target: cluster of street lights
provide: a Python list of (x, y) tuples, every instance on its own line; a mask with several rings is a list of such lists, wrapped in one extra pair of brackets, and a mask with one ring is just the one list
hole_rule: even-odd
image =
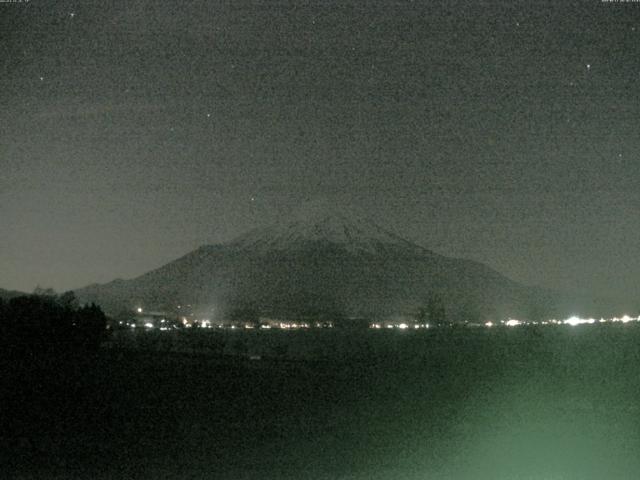
[[(620, 323), (640, 322), (640, 316), (636, 317), (632, 317), (628, 315), (625, 315), (621, 317), (615, 317), (607, 319), (603, 318), (597, 320), (593, 318), (582, 318), (578, 316), (572, 316), (563, 320), (558, 320), (554, 319), (543, 321), (523, 321), (515, 319), (509, 319), (505, 321), (501, 321), (500, 324), (509, 327), (514, 327), (526, 325), (564, 325), (575, 326), (587, 324)], [(485, 327), (493, 327), (495, 324), (489, 321), (485, 323)]]

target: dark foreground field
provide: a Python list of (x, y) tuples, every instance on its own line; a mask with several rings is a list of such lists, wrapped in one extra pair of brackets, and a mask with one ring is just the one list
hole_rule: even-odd
[[(220, 335), (201, 331), (170, 340), (156, 336), (120, 339), (90, 358), (70, 358), (15, 365), (4, 363), (0, 442), (2, 478), (119, 479), (472, 479), (476, 480), (527, 479), (640, 479), (640, 374), (640, 327), (635, 325), (590, 326), (415, 332), (230, 332)], [(209, 339), (219, 346), (206, 351)], [(249, 360), (249, 356), (259, 354), (261, 360)]]

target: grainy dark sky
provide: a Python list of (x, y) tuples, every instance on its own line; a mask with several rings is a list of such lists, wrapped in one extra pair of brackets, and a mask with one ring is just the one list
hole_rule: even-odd
[(254, 226), (264, 224), (305, 199), (324, 198), (366, 209), (377, 222), (442, 254), (479, 259), (521, 283), (638, 298), (640, 263), (640, 3), (606, 3), (599, 1), (332, 1), (268, 2), (172, 0), (84, 1), (35, 1), (0, 4), (0, 287), (30, 290), (37, 284), (61, 290), (141, 274), (204, 244), (224, 241)]

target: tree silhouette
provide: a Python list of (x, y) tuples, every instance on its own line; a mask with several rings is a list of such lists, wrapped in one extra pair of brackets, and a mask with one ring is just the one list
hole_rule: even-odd
[(0, 312), (0, 331), (2, 335), (0, 341), (6, 349), (28, 351), (32, 354), (49, 353), (60, 353), (97, 348), (106, 335), (106, 317), (100, 308), (94, 304), (80, 307), (73, 292), (68, 292), (60, 296), (52, 295), (31, 295), (16, 297), (1, 305)]
[(91, 305), (82, 307), (74, 312), (74, 324), (77, 339), (84, 348), (89, 348), (94, 349), (98, 347), (101, 342), (105, 339), (107, 332), (106, 327), (107, 323), (107, 319), (103, 311), (96, 305), (92, 303)]
[(429, 318), (428, 311), (426, 307), (422, 306), (418, 308), (417, 316), (416, 317), (419, 323), (428, 323)]
[(437, 293), (434, 293), (429, 296), (428, 302), (427, 300), (426, 315), (429, 323), (436, 325), (440, 325), (444, 323), (446, 319), (446, 312), (444, 302), (441, 295)]
[(39, 284), (38, 286), (36, 286), (32, 294), (38, 296), (55, 297), (56, 295), (55, 289), (42, 287)]
[(68, 310), (77, 310), (79, 307), (79, 302), (74, 292), (72, 291), (68, 291), (58, 296), (57, 303), (64, 308)]

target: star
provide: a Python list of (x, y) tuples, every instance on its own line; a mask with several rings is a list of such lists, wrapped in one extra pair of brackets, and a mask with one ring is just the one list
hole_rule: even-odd
[(210, 115), (212, 114), (208, 113), (206, 114), (207, 118), (210, 118), (212, 116)]
[(74, 13), (76, 12), (70, 12), (69, 15), (71, 18), (74, 18), (76, 14)]
[(591, 64), (586, 64), (587, 71), (588, 70), (592, 69), (591, 68)]
[(45, 77), (41, 76), (39, 77), (40, 81), (43, 81), (45, 79), (43, 78)]

